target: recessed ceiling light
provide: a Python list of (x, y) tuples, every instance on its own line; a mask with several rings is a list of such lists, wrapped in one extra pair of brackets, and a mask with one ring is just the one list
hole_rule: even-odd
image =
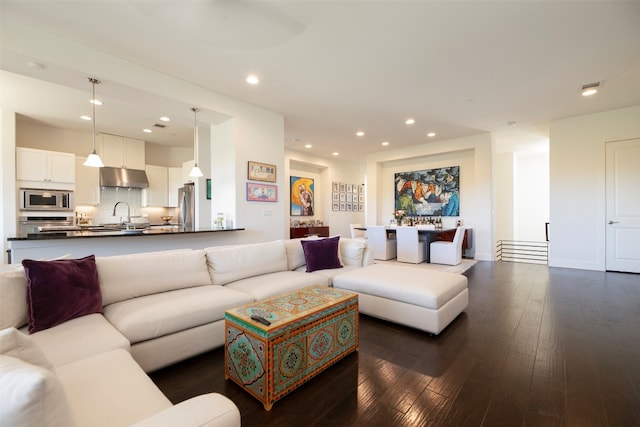
[(160, 116), (160, 120), (164, 122), (169, 122), (170, 120), (170, 118), (166, 116), (162, 116), (161, 118)]
[(507, 124), (509, 126), (516, 126), (517, 122), (515, 121), (508, 121)]
[(96, 104), (95, 105), (99, 106), (103, 105), (102, 101), (101, 101), (97, 99), (96, 99), (88, 101), (92, 104)]
[(405, 124), (409, 125), (413, 125), (415, 123), (415, 119), (411, 118), (408, 118), (405, 122)]
[(333, 152), (332, 155), (334, 156), (338, 156), (339, 154), (339, 152)]
[(142, 132), (147, 133), (152, 133), (152, 130), (147, 128), (142, 130), (144, 131)]
[(387, 141), (385, 141), (381, 143), (381, 145), (386, 146), (390, 145), (389, 144), (389, 142)]
[(43, 64), (36, 62), (28, 62), (28, 64), (29, 68), (39, 70), (41, 70), (45, 68)]
[(358, 131), (357, 133), (356, 131), (356, 136), (361, 137), (365, 135), (366, 134), (362, 131)]
[(310, 144), (305, 144), (305, 148), (312, 148), (312, 145)]
[(91, 121), (91, 117), (89, 116), (84, 115), (80, 117), (82, 120)]
[(582, 86), (581, 93), (582, 96), (590, 96), (595, 94), (599, 91), (600, 82), (595, 82), (593, 83), (587, 84)]
[(427, 137), (430, 137), (431, 138), (436, 136), (436, 133), (434, 132), (429, 132), (428, 134), (427, 132)]
[(247, 84), (256, 85), (259, 83), (259, 80), (257, 76), (253, 75), (249, 75), (246, 79)]

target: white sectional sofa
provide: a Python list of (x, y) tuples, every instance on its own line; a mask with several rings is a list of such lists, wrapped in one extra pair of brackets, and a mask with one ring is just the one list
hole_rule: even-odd
[[(224, 310), (315, 284), (331, 285), (335, 275), (371, 264), (374, 258), (366, 243), (345, 238), (339, 240), (339, 255), (342, 268), (306, 272), (305, 258), (300, 239), (255, 244), (95, 258), (103, 312), (80, 316), (47, 329), (30, 334), (29, 339), (42, 352), (63, 386), (76, 425), (130, 425), (140, 421), (145, 425), (190, 425), (193, 418), (193, 425), (240, 425), (240, 417), (234, 404), (223, 396), (215, 394), (201, 396), (173, 406), (144, 374), (223, 345), (224, 341)], [(27, 282), (24, 271), (16, 270), (0, 274), (0, 329), (18, 328), (27, 335)], [(139, 409), (137, 401), (130, 392), (145, 395)], [(105, 416), (101, 421), (92, 420), (91, 412)]]

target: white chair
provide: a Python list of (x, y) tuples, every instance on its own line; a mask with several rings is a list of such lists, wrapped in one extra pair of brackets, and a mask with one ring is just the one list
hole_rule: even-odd
[(366, 231), (364, 230), (358, 230), (355, 228), (362, 228), (362, 224), (351, 224), (349, 225), (350, 229), (351, 238), (354, 239), (362, 241), (367, 242)]
[(444, 241), (435, 241), (430, 244), (430, 262), (438, 264), (457, 265), (461, 263), (462, 257), (462, 246), (464, 237), (465, 229), (464, 227), (458, 227), (452, 242)]
[(409, 226), (396, 227), (397, 245), (397, 261), (417, 264), (426, 260), (426, 248), (425, 241), (420, 239), (419, 230), (417, 227)]
[(384, 226), (367, 226), (368, 245), (372, 249), (374, 258), (378, 260), (388, 260), (396, 257), (397, 253), (396, 239), (393, 236), (389, 238), (387, 236), (387, 232)]

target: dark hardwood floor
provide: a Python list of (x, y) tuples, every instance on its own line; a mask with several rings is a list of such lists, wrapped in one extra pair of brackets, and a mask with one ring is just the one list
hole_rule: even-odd
[(224, 380), (224, 356), (221, 348), (153, 373), (151, 378), (174, 403), (206, 392), (219, 392), (233, 400), (240, 409), (244, 426), (640, 426), (640, 275), (552, 268), (527, 264), (479, 262), (466, 273), (469, 280), (470, 302), (466, 311), (437, 337), (365, 316), (360, 317), (360, 351), (347, 357), (275, 404), (271, 412), (266, 412), (260, 403), (233, 383)]

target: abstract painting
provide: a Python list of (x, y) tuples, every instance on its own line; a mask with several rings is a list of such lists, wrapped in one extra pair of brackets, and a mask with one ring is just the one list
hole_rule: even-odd
[(459, 216), (460, 198), (459, 192), (460, 186), (460, 166), (452, 166), (442, 168), (396, 173), (394, 178), (395, 210), (405, 210), (406, 215), (413, 216), (421, 215), (430, 216)]

